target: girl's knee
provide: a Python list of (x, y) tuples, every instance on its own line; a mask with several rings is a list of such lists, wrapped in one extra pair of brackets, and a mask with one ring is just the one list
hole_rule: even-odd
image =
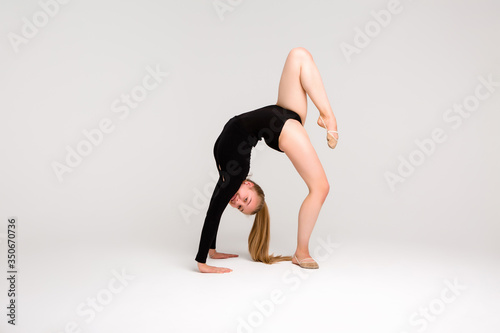
[(289, 54), (291, 57), (298, 58), (311, 58), (312, 60), (312, 56), (311, 54), (308, 50), (303, 47), (296, 47), (292, 49)]
[(321, 192), (323, 196), (323, 200), (325, 200), (328, 195), (330, 190), (330, 186), (328, 182), (329, 181), (325, 181), (323, 185), (322, 186)]
[(327, 196), (328, 196), (330, 190), (330, 186), (328, 182), (329, 181), (324, 180), (326, 181), (319, 182), (312, 188), (310, 189), (310, 193), (318, 198), (321, 202), (325, 201)]
[(325, 195), (326, 197), (329, 193), (330, 189), (330, 185), (328, 181), (326, 181), (325, 184), (325, 189), (324, 187)]

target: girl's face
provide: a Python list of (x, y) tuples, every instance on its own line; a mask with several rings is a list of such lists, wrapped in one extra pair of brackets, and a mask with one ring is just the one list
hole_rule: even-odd
[(243, 213), (249, 215), (257, 208), (260, 201), (260, 197), (257, 194), (253, 189), (254, 184), (249, 181), (244, 181), (235, 195), (231, 199), (229, 203), (233, 208), (237, 208), (239, 210)]

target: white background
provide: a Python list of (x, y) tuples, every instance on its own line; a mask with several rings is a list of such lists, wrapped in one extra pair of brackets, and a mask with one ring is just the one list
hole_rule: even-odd
[[(275, 332), (280, 329), (355, 332), (417, 332), (420, 326), (409, 324), (408, 317), (440, 295), (445, 280), (457, 279), (468, 288), (425, 328), (430, 332), (498, 332), (499, 289), (499, 156), (500, 86), (456, 128), (442, 118), (446, 111), (473, 94), (482, 76), (500, 82), (499, 3), (495, 1), (399, 1), (400, 12), (364, 47), (347, 59), (341, 48), (342, 43), (354, 44), (356, 31), (376, 21), (370, 12), (386, 9), (389, 1), (76, 1), (57, 5), (47, 0), (0, 3), (1, 32), (0, 47), (0, 213), (1, 269), (6, 273), (7, 217), (18, 217), (18, 328), (20, 332), (65, 332), (66, 323), (77, 322), (80, 332), (237, 332), (239, 319), (260, 311), (252, 302), (270, 299), (271, 289), (285, 290), (285, 301), (251, 328), (254, 332)], [(307, 278), (296, 292), (282, 275), (294, 271), (289, 262), (268, 266), (250, 261), (246, 243), (252, 220), (228, 208), (221, 221), (217, 244), (220, 251), (240, 254), (239, 258), (207, 263), (233, 268), (232, 274), (209, 276), (198, 273), (194, 259), (216, 169), (212, 151), (215, 140), (229, 117), (276, 102), (280, 75), (289, 50), (300, 45), (310, 51), (320, 71), (337, 120), (340, 139), (335, 151), (327, 148), (324, 130), (315, 125), (318, 111), (310, 100), (306, 128), (329, 177), (331, 189), (311, 237), (311, 252), (328, 237), (342, 244)], [(297, 212), (308, 190), (286, 156), (260, 143), (252, 154), (251, 177), (264, 188), (271, 213), (271, 253), (290, 255), (296, 248)], [(81, 131), (95, 129), (104, 117), (111, 120), (115, 128), (59, 182), (52, 163), (65, 163), (68, 146), (74, 149), (86, 138)], [(406, 159), (419, 148), (414, 141), (428, 139), (435, 128), (442, 128), (447, 138), (402, 182), (391, 188), (385, 178), (387, 172), (397, 173), (400, 155)], [(148, 67), (170, 73), (122, 120), (111, 104), (141, 84)], [(89, 321), (75, 310), (93, 297), (106, 295), (107, 283), (122, 269), (136, 277)], [(42, 10), (41, 3), (52, 3), (53, 16), (30, 38), (14, 47), (11, 34), (22, 36), (23, 26)], [(7, 282), (0, 282), (1, 332), (15, 331), (6, 322)], [(231, 10), (217, 12), (215, 4), (226, 4)]]

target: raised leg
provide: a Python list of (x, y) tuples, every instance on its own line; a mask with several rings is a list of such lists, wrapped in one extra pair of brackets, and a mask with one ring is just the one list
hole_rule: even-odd
[[(318, 69), (311, 54), (304, 48), (298, 47), (292, 49), (287, 56), (280, 81), (278, 95), (278, 99), (276, 103), (278, 105), (297, 112), (300, 116), (304, 125), (307, 114), (307, 99), (306, 94), (309, 96), (319, 111), (320, 115), (325, 122), (328, 129), (337, 131), (337, 123), (330, 104)], [(318, 116), (317, 122), (320, 127), (325, 127)], [(338, 138), (336, 132), (333, 137)]]

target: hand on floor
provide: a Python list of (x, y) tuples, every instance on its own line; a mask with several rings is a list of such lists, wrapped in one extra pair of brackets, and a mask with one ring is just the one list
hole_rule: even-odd
[(213, 252), (209, 252), (209, 257), (212, 259), (223, 259), (235, 257), (239, 257), (238, 256), (237, 254), (232, 254), (220, 253), (215, 251)]
[(227, 273), (232, 272), (232, 269), (221, 267), (210, 266), (206, 264), (202, 263), (198, 263), (198, 268), (201, 273)]

